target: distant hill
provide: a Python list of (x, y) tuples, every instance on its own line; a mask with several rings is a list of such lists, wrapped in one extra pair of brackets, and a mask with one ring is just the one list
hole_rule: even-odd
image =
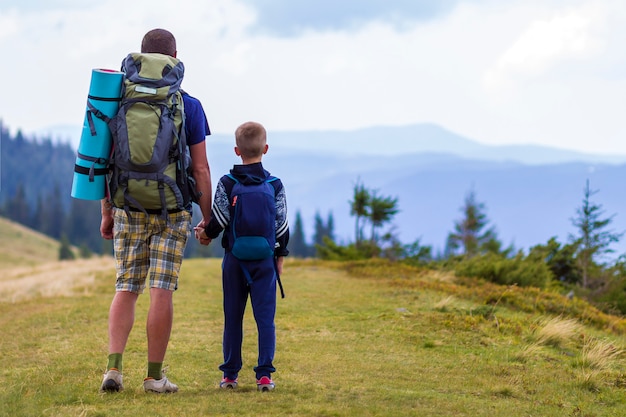
[[(347, 131), (321, 131), (268, 132), (268, 140), (278, 153), (287, 152), (293, 155), (294, 151), (304, 152), (308, 156), (312, 154), (354, 156), (395, 156), (428, 153), (448, 154), (468, 159), (517, 162), (534, 165), (573, 162), (607, 163), (612, 164), (626, 163), (626, 155), (592, 154), (577, 152), (569, 150), (537, 145), (486, 145), (452, 132), (434, 124), (417, 124), (397, 127), (376, 127)], [(231, 145), (233, 140), (233, 135), (216, 135), (213, 139), (222, 144)]]
[[(592, 200), (603, 206), (607, 217), (615, 214), (613, 226), (616, 231), (626, 230), (626, 196), (622, 182), (626, 175), (626, 155), (595, 155), (539, 146), (488, 146), (463, 137), (431, 123), (401, 127), (380, 127), (353, 131), (269, 132), (270, 151), (264, 160), (266, 168), (282, 178), (287, 188), (290, 222), (294, 220), (296, 210), (301, 212), (308, 241), (312, 239), (314, 215), (317, 211), (324, 217), (333, 212), (337, 239), (344, 242), (353, 239), (354, 218), (349, 216), (349, 203), (354, 185), (359, 178), (368, 188), (377, 189), (383, 195), (398, 196), (400, 212), (395, 219), (396, 230), (404, 244), (420, 238), (422, 243), (442, 249), (447, 235), (461, 216), (460, 209), (466, 194), (473, 189), (479, 202), (485, 203), (487, 215), (505, 245), (512, 244), (521, 249), (545, 242), (554, 235), (564, 242), (574, 230), (570, 222), (582, 200), (585, 181), (589, 178), (592, 190), (599, 190)], [(207, 149), (214, 183), (238, 161), (233, 151), (233, 135), (217, 134), (207, 140)], [(45, 178), (48, 184), (54, 175), (63, 179), (64, 196), (68, 201), (74, 157), (64, 152), (63, 164)], [(626, 238), (615, 247), (618, 253), (626, 253)], [(1, 196), (8, 190), (4, 183)]]
[(58, 241), (28, 228), (24, 226), (1, 217), (0, 218), (0, 269), (4, 270), (11, 267), (22, 266), (31, 266), (51, 262), (58, 260), (60, 245)]
[[(354, 219), (349, 213), (349, 204), (356, 181), (360, 180), (369, 188), (378, 189), (381, 195), (398, 196), (400, 211), (394, 222), (402, 241), (409, 244), (420, 237), (422, 243), (442, 249), (447, 235), (461, 216), (460, 209), (467, 193), (473, 189), (479, 202), (485, 203), (487, 215), (496, 228), (503, 243), (523, 250), (556, 236), (563, 242), (575, 231), (570, 221), (581, 202), (586, 179), (590, 180), (591, 189), (599, 191), (592, 200), (604, 207), (606, 216), (615, 214), (613, 225), (616, 230), (626, 230), (626, 195), (623, 191), (623, 180), (626, 176), (626, 165), (617, 163), (620, 157), (606, 158), (606, 162), (591, 162), (579, 154), (548, 150), (541, 148), (526, 158), (521, 150), (518, 154), (523, 161), (516, 160), (509, 154), (515, 154), (513, 147), (496, 147), (505, 152), (500, 156), (487, 152), (487, 147), (479, 145), (485, 153), (484, 158), (473, 154), (478, 150), (458, 139), (451, 139), (458, 149), (475, 156), (460, 156), (451, 152), (415, 151), (398, 154), (371, 155), (371, 151), (355, 145), (353, 152), (324, 152), (323, 145), (317, 150), (309, 149), (312, 143), (325, 143), (322, 133), (318, 142), (309, 137), (305, 144), (300, 142), (307, 135), (303, 134), (296, 139), (273, 135), (270, 141), (270, 150), (264, 159), (266, 168), (283, 179), (287, 190), (289, 209), (293, 217), (297, 209), (301, 212), (307, 235), (312, 236), (314, 215), (318, 211), (324, 219), (330, 211), (334, 215), (336, 236), (345, 242), (353, 239)], [(209, 159), (215, 181), (235, 163), (239, 162), (232, 149), (232, 140), (217, 136), (207, 142)], [(536, 160), (554, 159), (562, 162), (531, 163), (531, 156)], [(614, 247), (621, 253), (626, 252), (626, 241)], [(402, 139), (390, 137), (383, 148)], [(568, 154), (574, 161), (566, 162)]]

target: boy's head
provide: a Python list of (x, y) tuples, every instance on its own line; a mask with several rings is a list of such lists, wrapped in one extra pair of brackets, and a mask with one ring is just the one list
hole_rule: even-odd
[(242, 160), (246, 163), (258, 162), (261, 161), (263, 154), (267, 153), (268, 147), (266, 140), (266, 130), (262, 125), (256, 122), (247, 122), (237, 127), (235, 134), (236, 144), (235, 151), (237, 155), (241, 156)]
[(163, 29), (153, 29), (145, 34), (141, 46), (141, 53), (159, 53), (175, 57), (177, 53), (176, 46), (176, 40), (172, 33)]

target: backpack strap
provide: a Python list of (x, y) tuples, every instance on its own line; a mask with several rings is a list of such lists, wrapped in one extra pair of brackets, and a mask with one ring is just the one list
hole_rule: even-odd
[[(97, 134), (93, 120), (93, 115), (108, 124), (111, 122), (111, 118), (104, 114), (100, 110), (93, 106), (89, 100), (87, 102), (87, 107), (88, 109), (86, 114), (88, 122), (90, 129), (91, 136), (96, 136)], [(106, 101), (120, 101), (120, 99), (116, 98), (114, 99), (109, 99)], [(96, 98), (99, 100), (105, 100), (100, 98)], [(93, 96), (88, 98), (94, 98)]]
[(74, 171), (85, 175), (89, 175), (89, 182), (94, 182), (95, 175), (106, 175), (110, 169), (104, 168), (96, 169), (95, 164), (106, 165), (110, 162), (107, 158), (101, 158), (91, 157), (77, 152), (77, 156), (81, 159), (87, 161), (92, 162), (91, 166), (87, 170), (87, 168), (76, 165)]
[(274, 266), (277, 278), (277, 282), (279, 285), (279, 286), (281, 293), (281, 298), (285, 299), (285, 295), (281, 279), (280, 280), (280, 275), (278, 271), (277, 264), (277, 257), (274, 256), (273, 258), (274, 262)]

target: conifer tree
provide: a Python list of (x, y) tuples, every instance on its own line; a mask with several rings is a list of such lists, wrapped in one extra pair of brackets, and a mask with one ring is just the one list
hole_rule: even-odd
[(490, 248), (499, 247), (495, 243), (497, 240), (495, 230), (493, 227), (485, 229), (489, 222), (486, 215), (484, 204), (476, 201), (475, 191), (471, 190), (466, 196), (463, 207), (461, 209), (464, 217), (455, 224), (454, 231), (448, 235), (446, 251), (448, 255), (454, 254), (458, 249), (462, 249), (462, 253), (468, 257), (472, 257)]
[(303, 228), (303, 224), (300, 211), (299, 210), (296, 212), (296, 216), (294, 224), (293, 231), (290, 231), (289, 247), (290, 255), (298, 257), (307, 257), (311, 251), (306, 243), (306, 240)]
[(330, 240), (335, 241), (334, 228), (334, 217), (332, 211), (330, 211), (327, 218), (326, 227), (325, 225), (326, 231), (326, 235)]
[(8, 218), (23, 225), (30, 226), (31, 218), (24, 185), (21, 182), (17, 187), (15, 195), (7, 203), (5, 207), (5, 212)]
[(355, 243), (358, 248), (363, 239), (363, 225), (362, 220), (366, 219), (369, 215), (370, 199), (370, 191), (358, 180), (353, 190), (353, 199), (350, 203), (351, 207), (351, 215), (356, 216), (355, 225)]
[(624, 233), (617, 233), (606, 228), (611, 224), (615, 215), (604, 217), (604, 211), (601, 205), (596, 204), (591, 201), (591, 197), (599, 191), (591, 190), (588, 179), (584, 189), (584, 194), (582, 204), (577, 210), (576, 217), (572, 219), (572, 224), (578, 229), (578, 235), (569, 237), (578, 245), (577, 258), (582, 274), (582, 286), (586, 288), (590, 285), (590, 272), (595, 263), (603, 255), (614, 251), (609, 247), (621, 238)]
[(65, 213), (61, 196), (60, 188), (57, 183), (52, 191), (48, 196), (43, 206), (46, 228), (42, 230), (42, 232), (56, 239), (60, 239), (62, 234), (64, 233), (65, 221)]
[(59, 252), (59, 260), (71, 260), (75, 259), (75, 256), (72, 250), (68, 239), (66, 235), (62, 235), (60, 240), (61, 242)]
[(371, 225), (371, 243), (376, 244), (378, 240), (377, 230), (390, 221), (399, 211), (397, 204), (399, 200), (396, 198), (379, 196), (377, 191), (372, 191), (369, 203), (369, 218)]

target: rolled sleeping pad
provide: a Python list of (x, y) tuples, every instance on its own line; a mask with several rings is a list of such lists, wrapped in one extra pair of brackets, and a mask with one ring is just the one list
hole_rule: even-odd
[(107, 167), (111, 152), (112, 141), (108, 121), (116, 115), (120, 104), (123, 76), (122, 72), (104, 69), (93, 69), (90, 85), (85, 116), (75, 164), (71, 196), (78, 199), (91, 200), (98, 200), (106, 197), (106, 176), (108, 172)]

